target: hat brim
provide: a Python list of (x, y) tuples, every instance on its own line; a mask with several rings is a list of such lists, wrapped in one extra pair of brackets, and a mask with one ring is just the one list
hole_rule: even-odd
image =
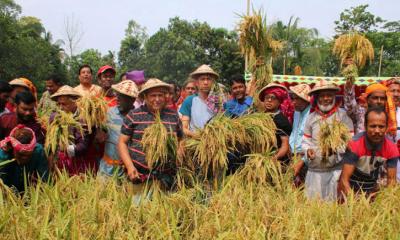
[(327, 90), (336, 91), (336, 92), (340, 91), (340, 88), (335, 86), (326, 86), (324, 87), (318, 87), (313, 89), (309, 92), (309, 96), (311, 96), (311, 95), (316, 93), (320, 91)]
[(97, 73), (97, 76), (99, 76), (105, 72), (111, 70), (115, 76), (116, 72), (117, 71), (113, 68), (107, 68), (103, 70), (102, 71)]
[(56, 93), (52, 95), (51, 94), (50, 99), (55, 100), (59, 97), (64, 96), (66, 96), (78, 98), (83, 97), (79, 94), (73, 93)]
[(12, 87), (18, 87), (16, 86), (21, 87), (23, 87), (29, 90), (30, 90), (29, 86), (25, 85), (27, 84), (17, 83), (11, 83), (13, 84), (8, 84)]
[(310, 102), (310, 99), (308, 99), (305, 97), (299, 94), (294, 90), (293, 91), (293, 87), (289, 87), (290, 91), (294, 93), (295, 95), (304, 100), (308, 102)]
[(208, 75), (213, 75), (213, 76), (217, 78), (215, 79), (219, 79), (219, 75), (217, 73), (209, 71), (197, 71), (199, 72), (194, 72), (189, 75), (190, 77), (195, 78), (197, 77), (195, 76), (210, 74)]
[(275, 87), (280, 88), (288, 92), (288, 89), (286, 87), (279, 84), (274, 83), (270, 83), (272, 84), (269, 84), (261, 89), (259, 92), (258, 96), (259, 100), (263, 101), (262, 100), (261, 97), (263, 94), (263, 93), (266, 89), (273, 88)]
[(138, 96), (134, 94), (130, 94), (125, 92), (120, 91), (116, 86), (117, 85), (112, 85), (111, 88), (118, 93), (121, 94), (134, 98), (137, 98)]
[(141, 96), (147, 91), (151, 89), (162, 87), (168, 89), (170, 88), (170, 85), (166, 83), (158, 83), (150, 86), (144, 87), (139, 91), (139, 96)]

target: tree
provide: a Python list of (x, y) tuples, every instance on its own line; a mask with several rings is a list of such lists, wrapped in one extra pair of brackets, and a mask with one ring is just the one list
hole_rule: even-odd
[(78, 50), (81, 39), (82, 40), (83, 36), (83, 32), (81, 29), (81, 25), (79, 21), (72, 15), (73, 16), (66, 17), (64, 20), (65, 40), (67, 47), (68, 52), (70, 57), (74, 56)]
[(177, 18), (171, 18), (167, 29), (162, 28), (147, 40), (145, 44), (145, 59), (144, 64), (147, 75), (157, 77), (169, 82), (181, 83), (187, 79), (190, 72), (192, 72), (195, 68), (201, 64), (209, 64), (220, 74), (222, 83), (234, 73), (244, 73), (244, 59), (240, 56), (237, 42), (238, 38), (236, 32), (231, 32), (221, 28), (212, 28), (206, 23), (201, 23), (197, 21), (190, 22)]
[(340, 34), (352, 31), (356, 31), (362, 33), (364, 33), (372, 31), (382, 23), (385, 21), (382, 18), (376, 17), (371, 13), (365, 10), (369, 7), (368, 3), (367, 5), (362, 5), (355, 7), (350, 8), (352, 9), (345, 9), (340, 15), (340, 19), (334, 22), (336, 26), (335, 31)]
[(45, 30), (39, 19), (32, 17), (26, 17), (18, 18), (21, 9), (14, 1), (8, 0), (2, 0), (0, 4), (0, 60), (1, 64), (0, 69), (0, 79), (9, 80), (19, 77), (24, 76), (32, 80), (40, 92), (44, 89), (44, 80), (48, 75), (53, 73), (64, 74), (65, 70), (59, 58), (59, 48), (43, 38)]
[(317, 29), (311, 28), (304, 28), (299, 26), (300, 19), (298, 18), (291, 17), (287, 25), (285, 25), (281, 20), (272, 25), (273, 33), (274, 38), (285, 42), (282, 54), (274, 61), (274, 72), (281, 74), (293, 74), (296, 66), (301, 67), (303, 75), (320, 75), (324, 73), (323, 66), (323, 62), (327, 56), (323, 48), (326, 47), (326, 41), (318, 36), (319, 34)]
[(148, 37), (146, 30), (133, 20), (130, 20), (127, 28), (125, 31), (125, 38), (121, 41), (121, 45), (120, 50), (118, 53), (118, 59), (122, 72), (125, 72), (130, 69), (134, 68), (139, 69), (143, 67), (144, 45)]

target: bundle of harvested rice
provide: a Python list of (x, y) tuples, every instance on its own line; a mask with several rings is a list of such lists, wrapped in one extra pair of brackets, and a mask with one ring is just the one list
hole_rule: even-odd
[(203, 176), (208, 176), (210, 173), (215, 176), (225, 171), (227, 167), (227, 153), (234, 151), (237, 144), (244, 142), (244, 129), (231, 119), (222, 114), (217, 114), (202, 130), (198, 130), (195, 137), (186, 140), (185, 148), (187, 151), (188, 157), (194, 161), (199, 168), (200, 172)]
[(256, 89), (255, 93), (257, 94), (260, 89), (272, 81), (272, 60), (279, 52), (283, 47), (283, 43), (272, 38), (272, 33), (271, 28), (267, 26), (266, 17), (262, 15), (261, 10), (257, 12), (253, 10), (253, 15), (249, 16), (248, 15), (242, 16), (242, 19), (238, 26), (239, 34), (239, 44), (242, 54), (248, 61), (250, 71), (253, 77), (256, 81)]
[(358, 69), (356, 65), (355, 64), (351, 64), (343, 68), (341, 72), (343, 76), (346, 80), (350, 80), (353, 84), (355, 81), (355, 80), (358, 76)]
[(283, 182), (284, 174), (281, 167), (281, 164), (277, 161), (273, 159), (273, 155), (271, 152), (266, 154), (252, 154), (248, 155), (248, 158), (243, 168), (239, 171), (238, 176), (244, 183), (266, 184), (272, 183), (277, 187), (281, 186)]
[(99, 96), (92, 96), (88, 95), (80, 98), (77, 102), (78, 107), (79, 111), (79, 119), (82, 119), (87, 124), (88, 132), (91, 133), (94, 128), (104, 128), (107, 120), (107, 113), (108, 109), (107, 102), (103, 97)]
[(262, 153), (264, 154), (270, 152), (277, 144), (276, 135), (277, 128), (274, 122), (271, 114), (265, 113), (255, 113), (251, 114), (245, 115), (233, 120), (243, 127), (245, 132), (245, 138), (246, 146), (248, 146), (248, 153)]
[(351, 138), (351, 136), (348, 128), (345, 124), (335, 119), (330, 123), (325, 121), (321, 124), (319, 133), (318, 137), (319, 149), (321, 150), (321, 154), (323, 161), (326, 161), (330, 155), (335, 154), (340, 152), (344, 152), (344, 151), (347, 146), (347, 144)]
[(77, 128), (83, 136), (83, 131), (82, 125), (79, 121), (74, 118), (73, 114), (64, 112), (65, 111), (58, 110), (55, 115), (53, 121), (47, 125), (47, 129), (45, 141), (45, 151), (48, 155), (53, 154), (57, 152), (57, 150), (62, 151), (66, 151), (67, 147), (73, 143), (74, 137), (69, 130), (71, 128)]
[(374, 49), (372, 43), (364, 36), (356, 32), (349, 32), (351, 33), (344, 34), (338, 37), (335, 41), (333, 49), (333, 53), (340, 58), (342, 68), (342, 75), (347, 79), (353, 82), (358, 75), (358, 70), (363, 68), (368, 60), (372, 61), (374, 58)]
[(39, 122), (43, 129), (46, 129), (48, 125), (50, 116), (52, 112), (55, 112), (59, 109), (38, 109), (37, 112), (37, 121)]
[(178, 142), (177, 137), (172, 131), (168, 131), (164, 124), (162, 123), (159, 112), (158, 113), (153, 124), (152, 124), (144, 130), (143, 136), (141, 141), (146, 157), (146, 161), (150, 169), (158, 167), (162, 167), (166, 165), (170, 161), (176, 157), (177, 148)]

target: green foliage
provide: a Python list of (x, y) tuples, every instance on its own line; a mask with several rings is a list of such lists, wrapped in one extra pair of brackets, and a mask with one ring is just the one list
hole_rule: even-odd
[(144, 44), (148, 37), (146, 30), (133, 20), (129, 21), (127, 29), (125, 31), (125, 38), (121, 41), (121, 45), (118, 54), (118, 59), (121, 70), (121, 72), (125, 72), (129, 70), (136, 69), (142, 69), (144, 60)]
[(325, 39), (319, 37), (318, 30), (305, 28), (298, 26), (300, 19), (298, 18), (291, 17), (287, 25), (285, 25), (281, 20), (273, 24), (273, 35), (275, 39), (284, 41), (284, 48), (282, 53), (274, 62), (274, 72), (278, 74), (294, 74), (294, 68), (297, 66), (301, 66), (303, 75), (335, 75), (337, 71), (334, 64), (333, 66), (326, 64), (331, 55), (330, 51), (329, 44)]
[(366, 5), (362, 5), (348, 9), (344, 10), (340, 15), (340, 20), (334, 22), (336, 26), (334, 30), (338, 33), (344, 33), (352, 31), (355, 31), (363, 33), (374, 31), (374, 28), (378, 27), (380, 23), (383, 23), (384, 21), (381, 17), (376, 17), (371, 13), (365, 10), (370, 6), (367, 3)]
[(93, 71), (93, 79), (95, 79), (97, 71), (100, 67), (104, 65), (108, 65), (115, 66), (114, 52), (109, 51), (108, 55), (103, 55), (96, 49), (87, 49), (81, 53), (72, 57), (67, 56), (65, 63), (69, 68), (68, 74), (69, 84), (72, 86), (79, 84), (78, 76), (79, 66), (86, 64), (90, 65)]
[(244, 60), (239, 54), (239, 49), (237, 43), (238, 38), (236, 32), (231, 32), (221, 28), (212, 28), (206, 23), (201, 23), (197, 21), (191, 22), (177, 18), (171, 18), (167, 29), (163, 28), (149, 38), (144, 47), (145, 53), (145, 69), (148, 76), (155, 76), (168, 82), (183, 83), (187, 78), (189, 73), (193, 71), (198, 66), (202, 64), (207, 64), (211, 65), (213, 69), (219, 73), (223, 82), (233, 74), (244, 72)]
[(61, 75), (65, 75), (65, 68), (62, 64), (59, 57), (59, 47), (52, 44), (49, 40), (44, 38), (45, 30), (39, 19), (32, 17), (24, 17), (17, 19), (20, 12), (20, 7), (14, 1), (8, 0), (2, 0), (0, 4), (0, 60), (1, 64), (0, 69), (0, 79), (8, 81), (17, 77), (24, 76), (32, 80), (38, 88), (39, 93), (44, 90), (44, 80), (50, 73), (57, 73)]

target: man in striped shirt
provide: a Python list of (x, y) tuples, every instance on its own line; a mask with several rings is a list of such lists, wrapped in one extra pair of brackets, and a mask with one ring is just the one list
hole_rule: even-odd
[(180, 120), (177, 112), (166, 108), (166, 93), (169, 91), (170, 85), (157, 79), (149, 79), (142, 87), (142, 88), (138, 95), (144, 99), (145, 104), (137, 109), (131, 110), (124, 120), (121, 130), (121, 134), (118, 145), (118, 149), (120, 157), (126, 167), (128, 178), (135, 183), (143, 183), (150, 177), (168, 177), (169, 173), (168, 169), (154, 169), (150, 170), (147, 164), (145, 154), (141, 142), (144, 130), (149, 126), (154, 123), (156, 114), (159, 112), (162, 123), (166, 126), (167, 130), (172, 132), (177, 135), (178, 139), (182, 137), (183, 133)]
[(365, 127), (366, 131), (355, 136), (353, 140), (349, 144), (343, 159), (344, 163), (341, 177), (339, 183), (339, 192), (345, 195), (352, 189), (356, 192), (363, 192), (370, 194), (378, 191), (378, 186), (377, 182), (379, 174), (379, 170), (382, 166), (387, 168), (387, 185), (394, 185), (396, 182), (396, 167), (399, 156), (399, 153), (396, 145), (387, 138), (386, 133), (388, 126), (388, 117), (383, 108), (377, 107), (368, 108), (368, 109), (365, 115)]

